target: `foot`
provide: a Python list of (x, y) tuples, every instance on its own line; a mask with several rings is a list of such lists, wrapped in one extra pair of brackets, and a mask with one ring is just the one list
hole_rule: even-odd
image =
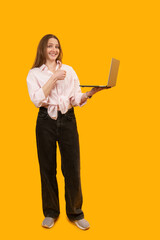
[(53, 226), (55, 222), (57, 220), (51, 217), (45, 217), (45, 218), (42, 223), (42, 227), (49, 228), (53, 227)]
[(90, 225), (88, 221), (83, 218), (83, 219), (78, 220), (74, 221), (74, 222), (78, 228), (83, 229), (81, 230), (86, 230), (90, 228)]

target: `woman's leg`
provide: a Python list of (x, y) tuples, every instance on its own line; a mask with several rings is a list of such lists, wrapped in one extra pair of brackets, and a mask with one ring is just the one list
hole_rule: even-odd
[(37, 150), (40, 169), (41, 180), (42, 202), (44, 216), (47, 217), (57, 218), (60, 212), (59, 207), (58, 187), (57, 183), (56, 174), (57, 172), (56, 167), (57, 169), (56, 162), (56, 121), (49, 118), (47, 113), (47, 109), (43, 108), (40, 108), (37, 119), (36, 128), (36, 136)]
[(82, 203), (81, 181), (80, 178), (80, 162), (79, 141), (79, 137), (78, 135), (76, 121), (73, 108), (66, 113), (67, 114), (62, 115), (61, 120), (61, 124), (59, 124), (59, 136), (58, 140), (61, 154), (61, 160), (62, 172), (64, 176), (65, 180), (65, 192), (66, 206), (66, 210), (68, 218), (72, 221), (82, 219), (84, 216), (82, 209), (81, 211)]

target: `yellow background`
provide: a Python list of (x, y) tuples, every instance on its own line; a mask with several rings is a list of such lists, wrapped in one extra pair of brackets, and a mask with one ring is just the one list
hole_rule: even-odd
[[(2, 239), (59, 239), (63, 238), (74, 239), (121, 239), (125, 240), (136, 239), (159, 239), (159, 199), (159, 161), (160, 157), (159, 150), (160, 123), (159, 112), (159, 89), (160, 85), (159, 62), (159, 8), (158, 1), (108, 1), (103, 0), (95, 1), (30, 1), (26, 2), (14, 0), (1, 3), (1, 82), (1, 155), (0, 180), (1, 184), (0, 199), (1, 212), (0, 221)], [(61, 165), (60, 156), (58, 151), (58, 178), (61, 215), (55, 226), (49, 230), (41, 227), (43, 216), (41, 204), (41, 187), (35, 139), (35, 127), (38, 110), (33, 104), (29, 98), (26, 80), (27, 74), (33, 63), (39, 41), (45, 35), (50, 33), (56, 35), (60, 40), (64, 55), (63, 62), (73, 67), (77, 74), (81, 83), (94, 83), (104, 84), (108, 77), (110, 62), (112, 57), (120, 59), (120, 65), (116, 88), (99, 92), (81, 108), (75, 108), (80, 139), (81, 159), (81, 174), (83, 197), (83, 209), (86, 219), (90, 222), (91, 228), (87, 231), (79, 230), (66, 219), (64, 193), (64, 180), (60, 169)]]

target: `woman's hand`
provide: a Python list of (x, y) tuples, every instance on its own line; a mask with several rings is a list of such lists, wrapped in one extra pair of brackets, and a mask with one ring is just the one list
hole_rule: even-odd
[(104, 89), (108, 89), (111, 87), (95, 87), (91, 89), (88, 93), (89, 96), (92, 96), (96, 93)]
[(54, 76), (57, 80), (64, 80), (64, 79), (66, 76), (66, 71), (65, 70), (61, 70), (59, 69), (55, 71)]
[(61, 68), (62, 64), (62, 62), (60, 62), (58, 68), (59, 70)]

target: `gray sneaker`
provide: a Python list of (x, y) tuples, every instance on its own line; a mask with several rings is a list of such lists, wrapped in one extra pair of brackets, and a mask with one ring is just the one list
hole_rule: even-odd
[(78, 220), (74, 221), (74, 222), (78, 228), (83, 229), (81, 230), (86, 230), (90, 228), (90, 225), (88, 221), (83, 218), (83, 219)]
[(49, 228), (53, 227), (53, 226), (55, 222), (57, 220), (51, 217), (45, 217), (45, 218), (42, 223), (42, 227)]

